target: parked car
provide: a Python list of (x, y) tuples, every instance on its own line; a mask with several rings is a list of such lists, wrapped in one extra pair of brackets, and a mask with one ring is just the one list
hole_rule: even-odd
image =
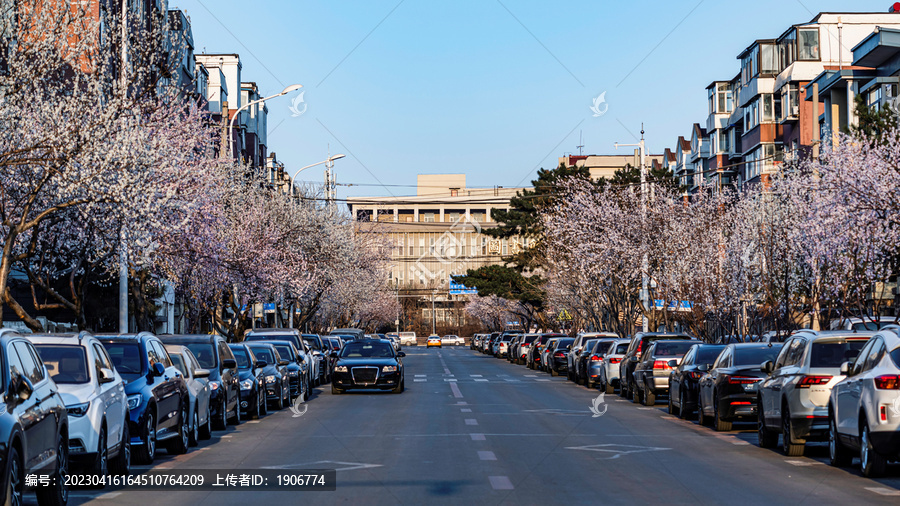
[(881, 317), (877, 318), (868, 316), (864, 318), (857, 317), (851, 318), (841, 318), (832, 320), (829, 325), (829, 330), (844, 330), (867, 331), (876, 331), (891, 325), (895, 325), (898, 323), (895, 317)]
[(189, 445), (189, 395), (183, 375), (173, 364), (161, 341), (153, 333), (142, 332), (135, 334), (99, 334), (95, 336), (103, 345), (117, 371), (124, 380), (129, 412), (129, 431), (133, 463), (150, 464), (155, 459), (158, 443), (165, 445), (168, 451), (176, 454), (187, 452)]
[(302, 339), (308, 350), (308, 354), (312, 359), (311, 367), (314, 372), (311, 377), (312, 386), (318, 386), (327, 382), (330, 374), (327, 360), (323, 348), (322, 338), (316, 334), (302, 334)]
[(578, 365), (575, 363), (581, 359), (585, 345), (588, 341), (602, 337), (613, 338), (618, 338), (618, 335), (613, 333), (582, 332), (576, 335), (567, 355), (567, 380), (578, 382), (577, 371)]
[(389, 390), (395, 393), (403, 393), (405, 386), (402, 359), (404, 352), (395, 352), (389, 342), (382, 340), (368, 340), (370, 341), (348, 343), (341, 351), (335, 366), (332, 382), (332, 394), (342, 394), (348, 389), (374, 389)]
[(505, 358), (508, 354), (509, 349), (508, 348), (510, 341), (516, 336), (520, 334), (517, 332), (505, 332), (500, 335), (494, 344), (493, 355), (498, 358)]
[(389, 340), (396, 351), (400, 351), (402, 347), (398, 336), (390, 334), (387, 334), (385, 338)]
[(470, 349), (475, 350), (480, 349), (482, 337), (482, 334), (474, 334), (471, 340), (470, 341)]
[[(765, 376), (760, 369), (761, 364), (775, 359), (783, 346), (781, 343), (742, 343), (729, 345), (724, 348), (712, 366), (700, 380), (698, 415), (700, 425), (712, 424), (716, 431), (730, 431), (733, 421), (758, 417), (756, 401), (758, 386)], [(703, 365), (698, 368), (701, 372), (707, 366)]]
[(201, 367), (210, 371), (208, 378), (210, 393), (210, 409), (214, 429), (224, 430), (228, 423), (238, 425), (241, 421), (239, 404), (240, 394), (239, 375), (235, 359), (224, 337), (218, 335), (200, 334), (193, 335), (167, 335), (159, 338), (163, 343), (181, 345), (188, 347), (197, 359)]
[(501, 334), (500, 332), (494, 332), (484, 340), (483, 347), (483, 353), (488, 354), (493, 354), (493, 345), (497, 338), (498, 339)]
[(545, 333), (538, 336), (532, 343), (526, 355), (526, 366), (530, 369), (543, 369), (542, 354), (545, 349), (548, 342), (551, 338), (565, 337), (563, 334)]
[(519, 346), (524, 334), (518, 334), (513, 336), (507, 345), (507, 349), (506, 360), (511, 363), (515, 361), (517, 356)]
[(608, 348), (604, 353), (604, 360), (599, 362), (599, 366), (592, 362), (590, 367), (592, 382), (595, 368), (599, 367), (597, 381), (601, 390), (608, 394), (614, 393), (616, 387), (619, 386), (619, 365), (625, 355), (630, 342), (628, 339), (617, 339), (610, 343)]
[(557, 338), (553, 343), (552, 347), (548, 345), (547, 355), (547, 359), (545, 363), (548, 372), (553, 376), (557, 376), (567, 371), (568, 363), (567, 357), (569, 348), (574, 341), (574, 338), (562, 337), (564, 338)]
[(759, 446), (769, 448), (777, 446), (779, 433), (783, 434), (782, 449), (787, 456), (799, 456), (804, 453), (806, 441), (825, 439), (829, 433), (828, 406), (830, 392), (833, 386), (842, 380), (841, 365), (856, 356), (874, 333), (855, 331), (820, 331), (804, 330), (796, 333), (787, 341), (775, 361), (766, 362), (761, 369), (768, 375), (759, 386), (758, 407)]
[[(596, 338), (585, 341), (583, 345), (582, 352), (578, 358), (574, 363), (576, 369), (575, 374), (575, 379), (577, 384), (583, 384), (589, 388), (593, 388), (599, 378), (599, 365), (604, 359), (605, 353), (611, 343), (617, 340), (614, 338)], [(595, 374), (592, 378), (590, 368), (592, 364), (598, 364), (595, 368)]]
[(288, 361), (282, 358), (274, 346), (269, 341), (251, 341), (245, 343), (260, 362), (259, 366), (263, 368), (267, 403), (273, 404), (279, 411), (290, 405), (290, 379), (287, 369)]
[(679, 418), (686, 419), (692, 417), (699, 404), (699, 383), (701, 378), (711, 367), (726, 345), (708, 344), (693, 344), (676, 368), (669, 375), (669, 406), (668, 410), (670, 414), (678, 414)]
[(900, 332), (895, 328), (880, 331), (866, 344), (853, 362), (845, 362), (841, 367), (841, 374), (847, 376), (832, 388), (829, 399), (829, 452), (831, 464), (837, 466), (848, 466), (855, 454), (859, 455), (862, 474), (868, 477), (877, 477), (884, 474), (888, 460), (900, 460), (900, 336)]
[(302, 395), (304, 401), (309, 400), (310, 392), (310, 365), (311, 359), (308, 355), (306, 356), (300, 351), (289, 341), (267, 341), (275, 347), (282, 359), (287, 360), (286, 368), (288, 373), (292, 400)]
[(550, 354), (551, 348), (555, 347), (556, 342), (563, 337), (551, 337), (546, 343), (543, 347), (540, 353), (539, 368), (545, 372), (549, 372), (547, 365), (550, 360)]
[(330, 332), (330, 335), (347, 335), (352, 336), (354, 340), (361, 340), (365, 339), (365, 333), (363, 330), (354, 328), (338, 328), (340, 329), (335, 329)]
[(626, 398), (630, 398), (633, 396), (634, 380), (633, 373), (638, 362), (640, 361), (642, 350), (646, 350), (654, 341), (663, 340), (694, 340), (694, 338), (686, 334), (657, 332), (639, 332), (633, 336), (625, 355), (620, 363), (619, 372), (620, 384), (619, 395)]
[(210, 395), (209, 381), (210, 371), (201, 367), (198, 361), (188, 347), (181, 345), (166, 345), (165, 348), (176, 368), (180, 370), (184, 377), (189, 396), (189, 443), (196, 446), (201, 439), (209, 439), (211, 434)]
[(249, 347), (243, 343), (234, 343), (229, 345), (236, 360), (238, 368), (240, 384), (240, 409), (246, 413), (247, 418), (257, 419), (267, 414), (266, 388), (264, 368), (267, 364), (257, 358)]
[(442, 344), (457, 346), (461, 346), (465, 345), (465, 339), (457, 335), (450, 334), (442, 337)]
[(89, 333), (84, 331), (77, 334), (33, 334), (26, 336), (37, 351), (51, 379), (55, 382), (68, 413), (69, 462), (88, 473), (105, 476), (111, 468), (127, 474), (130, 468), (130, 439), (127, 432), (128, 410), (124, 382), (113, 365), (101, 343)]
[(514, 362), (521, 365), (525, 365), (527, 362), (527, 356), (533, 344), (541, 334), (532, 333), (530, 334), (523, 334), (521, 337), (521, 341), (514, 355)]
[(636, 363), (633, 375), (633, 386), (632, 401), (638, 403), (642, 403), (646, 406), (654, 406), (658, 395), (668, 395), (668, 378), (670, 373), (678, 364), (683, 356), (693, 344), (690, 340), (659, 340), (652, 342), (646, 352), (642, 353), (640, 360)]
[(36, 488), (38, 503), (42, 506), (64, 506), (68, 498), (68, 488), (65, 478), (68, 468), (69, 444), (69, 419), (66, 406), (56, 384), (31, 343), (20, 334), (10, 329), (0, 329), (0, 367), (5, 393), (0, 401), (0, 461), (4, 467), (0, 480), (2, 504), (21, 505), (26, 487), (26, 475), (49, 475), (53, 480), (51, 486), (41, 486)]
[(427, 348), (436, 347), (442, 347), (442, 342), (441, 337), (433, 334), (427, 338), (426, 346)]
[[(272, 340), (289, 341), (294, 345), (294, 347), (305, 355), (310, 353), (310, 349), (299, 330), (292, 328), (259, 328), (246, 333), (244, 341)], [(340, 330), (347, 330), (346, 336), (352, 336), (347, 339), (362, 339), (364, 335), (363, 331), (356, 329), (337, 329)], [(319, 372), (315, 368), (311, 373), (313, 377)], [(331, 333), (336, 335), (336, 330)], [(310, 366), (315, 366), (315, 364), (310, 364)]]

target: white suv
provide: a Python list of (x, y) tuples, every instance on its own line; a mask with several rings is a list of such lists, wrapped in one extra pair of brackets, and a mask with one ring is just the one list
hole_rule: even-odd
[(456, 335), (446, 335), (442, 337), (442, 345), (451, 345), (460, 346), (465, 344), (465, 340), (461, 337)]
[(854, 450), (859, 450), (862, 472), (866, 477), (878, 477), (884, 473), (887, 461), (900, 459), (900, 360), (900, 329), (895, 327), (884, 329), (869, 340), (853, 363), (844, 363), (840, 371), (847, 377), (832, 388), (829, 401), (829, 449), (831, 464), (837, 466), (850, 465)]
[(128, 415), (127, 400), (123, 380), (113, 365), (103, 345), (89, 333), (83, 331), (78, 334), (40, 334), (27, 336), (37, 350), (51, 377), (58, 386), (60, 394), (66, 406), (69, 423), (69, 455), (72, 463), (86, 467), (93, 474), (104, 475), (110, 472), (114, 474), (128, 474), (130, 467), (130, 439), (127, 428)]
[(417, 337), (415, 332), (399, 332), (400, 341), (402, 346), (417, 346)]

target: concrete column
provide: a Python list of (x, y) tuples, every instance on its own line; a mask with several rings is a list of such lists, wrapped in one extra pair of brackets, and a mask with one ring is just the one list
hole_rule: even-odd
[(439, 219), (438, 221), (442, 223), (444, 222), (444, 209), (445, 208), (441, 207), (439, 213)]
[(394, 206), (393, 211), (393, 221), (395, 222), (399, 222), (399, 210), (398, 206)]
[(414, 222), (418, 222), (419, 220), (419, 211), (418, 207), (415, 207), (414, 210)]

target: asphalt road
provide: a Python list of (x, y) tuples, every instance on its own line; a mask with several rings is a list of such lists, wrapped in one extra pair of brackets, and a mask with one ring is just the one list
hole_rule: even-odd
[(900, 504), (900, 466), (890, 467), (888, 479), (872, 480), (861, 477), (857, 468), (837, 469), (826, 465), (827, 447), (821, 444), (806, 451), (809, 456), (791, 458), (757, 447), (755, 428), (749, 424), (725, 434), (666, 415), (664, 403), (648, 409), (615, 396), (606, 396), (604, 415), (595, 417), (589, 409), (600, 392), (462, 348), (440, 349), (406, 348), (406, 392), (400, 395), (385, 393), (353, 393), (332, 397), (329, 386), (319, 387), (305, 414), (295, 418), (288, 409), (219, 433), (184, 456), (158, 458), (154, 467), (178, 469), (277, 467), (283, 469), (337, 468), (337, 490), (316, 492), (209, 492), (110, 490), (72, 490), (70, 504), (167, 505), (209, 506), (263, 504), (311, 500), (318, 504), (644, 504), (648, 503), (691, 504)]

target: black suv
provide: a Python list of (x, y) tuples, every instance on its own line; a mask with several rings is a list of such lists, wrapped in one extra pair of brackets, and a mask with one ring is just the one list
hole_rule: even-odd
[(65, 505), (68, 498), (68, 490), (65, 483), (68, 467), (68, 423), (67, 410), (54, 382), (50, 377), (32, 344), (19, 334), (9, 329), (1, 329), (0, 334), (0, 357), (3, 394), (0, 400), (0, 460), (5, 468), (0, 477), (0, 504), (22, 504), (25, 487), (25, 475), (30, 474), (52, 475), (54, 484), (50, 486), (41, 486), (36, 489), (39, 505)]
[(236, 425), (240, 423), (240, 378), (235, 358), (224, 337), (217, 335), (198, 334), (196, 335), (169, 335), (159, 338), (166, 344), (174, 344), (186, 346), (196, 357), (201, 367), (210, 370), (209, 380), (210, 394), (210, 415), (217, 429), (223, 430), (228, 422)]
[(182, 374), (172, 362), (161, 341), (152, 333), (142, 332), (137, 334), (103, 334), (95, 335), (105, 348), (116, 369), (126, 382), (125, 391), (128, 400), (129, 414), (128, 426), (131, 437), (132, 455), (136, 462), (151, 463), (156, 456), (157, 442), (166, 441), (170, 452), (185, 453), (189, 445), (189, 393)]

